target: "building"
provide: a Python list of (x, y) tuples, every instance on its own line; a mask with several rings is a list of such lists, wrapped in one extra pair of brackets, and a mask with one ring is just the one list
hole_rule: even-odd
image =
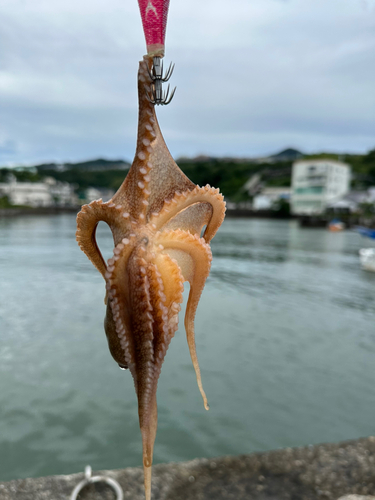
[(0, 196), (7, 196), (11, 205), (38, 207), (67, 206), (78, 206), (78, 199), (74, 191), (74, 187), (66, 182), (59, 182), (52, 178), (45, 178), (43, 182), (17, 182), (15, 175), (10, 175), (7, 183), (0, 183)]
[(53, 201), (53, 206), (64, 207), (71, 207), (79, 205), (79, 201), (78, 197), (75, 192), (74, 186), (67, 182), (56, 181), (53, 177), (45, 177), (44, 181), (49, 187), (49, 191)]
[(278, 202), (283, 199), (284, 200), (289, 201), (291, 192), (291, 189), (288, 187), (269, 187), (263, 189), (260, 194), (256, 195), (253, 200), (253, 210), (268, 210), (273, 209)]
[(49, 190), (48, 184), (44, 182), (17, 182), (16, 178), (12, 174), (9, 178), (7, 183), (0, 183), (0, 192), (2, 196), (7, 196), (11, 204), (16, 205), (37, 207), (44, 206), (50, 206), (53, 204), (53, 200)]
[(374, 205), (375, 209), (375, 187), (370, 187), (365, 191), (351, 191), (342, 198), (338, 200), (329, 203), (327, 207), (337, 213), (344, 212), (349, 212), (353, 213), (356, 212), (361, 211), (361, 206), (366, 205)]
[(293, 164), (292, 175), (291, 212), (297, 215), (315, 215), (323, 213), (328, 205), (344, 197), (349, 192), (351, 173), (349, 165), (338, 161), (325, 159), (298, 160)]

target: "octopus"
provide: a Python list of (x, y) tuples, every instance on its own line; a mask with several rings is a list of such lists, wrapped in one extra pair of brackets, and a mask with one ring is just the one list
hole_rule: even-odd
[[(206, 410), (209, 406), (202, 384), (195, 343), (194, 321), (198, 303), (210, 270), (212, 255), (209, 244), (224, 219), (225, 203), (218, 189), (196, 185), (182, 172), (173, 159), (164, 141), (156, 116), (154, 106), (148, 98), (152, 84), (149, 72), (152, 65), (152, 58), (146, 55), (139, 64), (138, 77), (139, 114), (136, 153), (131, 167), (124, 181), (111, 200), (104, 202), (100, 199), (83, 206), (77, 217), (77, 240), (80, 247), (104, 278), (106, 291), (105, 299), (106, 311), (104, 326), (111, 355), (121, 368), (129, 370), (133, 378), (138, 402), (139, 423), (142, 437), (145, 495), (147, 500), (151, 500), (151, 470), (157, 425), (157, 410), (156, 391), (162, 365), (169, 345), (178, 327), (178, 316), (183, 298), (183, 283), (189, 282), (190, 288), (184, 320), (188, 345), (198, 384)], [(100, 221), (107, 223), (112, 232), (114, 243), (113, 256), (105, 263), (96, 241), (96, 229)]]

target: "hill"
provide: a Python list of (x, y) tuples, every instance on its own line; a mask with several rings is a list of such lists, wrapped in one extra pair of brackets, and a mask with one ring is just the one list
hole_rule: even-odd
[(35, 167), (39, 172), (48, 171), (64, 171), (73, 169), (76, 170), (91, 172), (96, 171), (121, 170), (128, 170), (130, 166), (129, 162), (122, 160), (116, 160), (97, 159), (93, 160), (89, 160), (84, 162), (70, 163), (65, 163), (61, 164), (53, 163), (37, 165)]
[[(263, 185), (270, 186), (289, 186), (291, 181), (291, 170), (293, 161), (302, 154), (298, 150), (288, 149), (266, 158), (255, 159), (225, 158), (216, 158), (204, 156), (193, 158), (181, 158), (176, 161), (185, 174), (195, 183), (201, 185), (209, 184), (219, 188), (227, 199), (234, 201), (242, 201), (247, 199), (248, 195), (243, 191), (243, 186), (252, 175), (258, 174)], [(49, 176), (75, 185), (78, 193), (89, 187), (102, 187), (117, 190), (124, 179), (129, 166), (128, 162), (121, 160), (114, 161), (110, 160), (97, 159), (79, 163), (51, 164), (38, 165), (31, 170), (7, 169), (0, 169), (0, 182), (4, 182), (10, 172), (16, 176), (19, 181), (37, 181)], [(352, 167), (353, 180), (351, 185), (355, 189), (364, 189), (370, 186), (375, 186), (375, 149), (364, 155), (339, 155), (332, 153), (321, 153), (313, 155), (303, 155), (302, 158), (328, 158), (345, 161)]]

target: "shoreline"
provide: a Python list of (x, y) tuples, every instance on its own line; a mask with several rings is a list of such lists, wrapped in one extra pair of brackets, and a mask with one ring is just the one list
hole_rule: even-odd
[[(226, 213), (226, 218), (250, 218), (259, 219), (282, 220), (297, 220), (300, 227), (305, 228), (327, 228), (331, 217), (324, 216), (305, 216), (279, 213), (271, 210), (257, 211), (239, 208), (227, 208)], [(65, 214), (77, 214), (81, 210), (81, 206), (75, 207), (36, 207), (4, 208), (0, 209), (0, 218), (8, 218), (20, 216), (45, 216)], [(372, 227), (371, 223), (368, 225), (361, 221), (359, 216), (342, 216), (341, 218), (346, 225), (346, 229), (350, 229), (356, 225), (362, 225), (366, 227)]]
[[(0, 209), (0, 217), (9, 217), (29, 215), (54, 215), (68, 213), (73, 213), (77, 214), (81, 209), (81, 206), (76, 207), (34, 207), (6, 208)], [(291, 215), (280, 214), (272, 211), (254, 211), (246, 209), (228, 209), (227, 207), (226, 217), (237, 217), (260, 218), (283, 219), (295, 219), (298, 217)]]
[(80, 211), (81, 207), (21, 207), (19, 208), (4, 208), (0, 209), (0, 218), (13, 217), (17, 216), (32, 215), (55, 215), (65, 213), (76, 213), (76, 214)]

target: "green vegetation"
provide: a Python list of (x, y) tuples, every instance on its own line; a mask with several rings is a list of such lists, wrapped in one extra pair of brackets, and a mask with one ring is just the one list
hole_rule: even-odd
[(273, 209), (278, 216), (286, 217), (290, 216), (290, 211), (291, 213), (290, 206), (290, 202), (284, 199), (280, 199), (274, 204)]
[(60, 171), (43, 169), (43, 176), (52, 177), (59, 181), (67, 182), (75, 185), (78, 191), (82, 191), (89, 187), (102, 187), (117, 190), (123, 181), (127, 171), (121, 170), (107, 170), (89, 171), (72, 168), (64, 171)]
[[(256, 163), (250, 160), (222, 159), (213, 158), (200, 161), (182, 159), (177, 161), (181, 169), (193, 182), (202, 186), (209, 184), (219, 188), (225, 197), (234, 201), (245, 201), (249, 199), (247, 193), (243, 191), (243, 186), (252, 175), (258, 172), (262, 172), (262, 178), (270, 185), (290, 185), (291, 162), (281, 162), (273, 164), (265, 163)], [(40, 181), (45, 177), (52, 177), (59, 181), (67, 182), (76, 186), (76, 191), (81, 194), (87, 187), (94, 187), (109, 188), (115, 190), (120, 186), (126, 174), (126, 170), (110, 169), (110, 164), (106, 169), (100, 170), (89, 170), (80, 168), (76, 165), (66, 165), (64, 170), (57, 170), (53, 164), (37, 166), (36, 173), (25, 170), (16, 170), (0, 169), (0, 182), (5, 182), (10, 172), (20, 181)]]
[[(248, 200), (248, 196), (242, 188), (248, 179), (256, 173), (260, 174), (262, 182), (269, 187), (286, 187), (291, 185), (292, 161), (284, 161), (272, 163), (256, 163), (250, 160), (209, 159), (204, 161), (184, 160), (178, 161), (179, 166), (192, 181), (200, 185), (209, 184), (219, 188), (226, 198), (236, 202)], [(351, 165), (353, 178), (352, 185), (353, 189), (365, 189), (371, 186), (375, 186), (375, 149), (364, 155), (339, 155), (331, 153), (323, 153), (316, 155), (306, 155), (303, 159), (316, 158), (325, 158), (343, 161)]]
[(7, 182), (10, 174), (16, 177), (17, 181), (22, 182), (40, 182), (44, 176), (35, 171), (26, 169), (22, 170), (16, 170), (4, 168), (0, 168), (0, 182)]
[[(219, 188), (226, 198), (235, 202), (250, 200), (248, 194), (244, 191), (243, 186), (253, 174), (259, 174), (263, 185), (271, 187), (279, 187), (290, 186), (292, 161), (276, 161), (272, 163), (261, 163), (251, 160), (207, 158), (193, 160), (182, 158), (176, 161), (182, 170), (193, 182), (202, 186), (209, 184)], [(100, 159), (76, 164), (65, 164), (63, 169), (59, 168), (54, 164), (38, 165), (34, 169), (12, 170), (0, 168), (0, 182), (6, 182), (7, 178), (11, 172), (20, 181), (37, 182), (48, 176), (60, 181), (68, 182), (76, 186), (76, 192), (81, 193), (89, 187), (109, 188), (115, 190), (120, 186), (127, 172), (125, 168), (128, 163), (121, 161), (109, 161)], [(375, 186), (375, 149), (364, 155), (340, 155), (329, 153), (323, 153), (315, 155), (306, 155), (304, 159), (315, 158), (326, 158), (344, 161), (352, 167), (353, 178), (352, 189), (365, 189), (370, 186)]]
[(209, 184), (219, 188), (226, 198), (236, 202), (250, 200), (248, 195), (243, 189), (244, 185), (253, 174), (260, 173), (264, 182), (268, 185), (273, 186), (290, 186), (291, 162), (280, 162), (272, 164), (268, 163), (259, 163), (249, 160), (243, 160), (211, 159), (203, 161), (194, 161), (183, 160), (177, 161), (178, 165), (189, 178), (195, 183), (201, 185)]
[(274, 177), (270, 178), (270, 177), (266, 179), (266, 183), (267, 187), (290, 187), (291, 183), (291, 174), (287, 175), (281, 175), (278, 177)]
[(210, 159), (205, 161), (189, 161), (183, 160), (177, 162), (182, 171), (195, 183), (201, 186), (208, 184), (212, 186), (219, 187), (223, 195), (231, 199), (241, 198), (241, 189), (251, 175), (255, 173), (257, 169), (257, 165), (248, 161), (242, 161), (214, 159)]
[(364, 155), (347, 155), (344, 161), (350, 165), (351, 165), (353, 177), (352, 182), (352, 187), (355, 189), (364, 189), (371, 186), (375, 186), (375, 150), (371, 150), (368, 154)]
[(8, 197), (7, 196), (3, 196), (1, 197), (0, 198), (0, 209), (8, 208), (12, 208), (13, 206), (9, 201)]

